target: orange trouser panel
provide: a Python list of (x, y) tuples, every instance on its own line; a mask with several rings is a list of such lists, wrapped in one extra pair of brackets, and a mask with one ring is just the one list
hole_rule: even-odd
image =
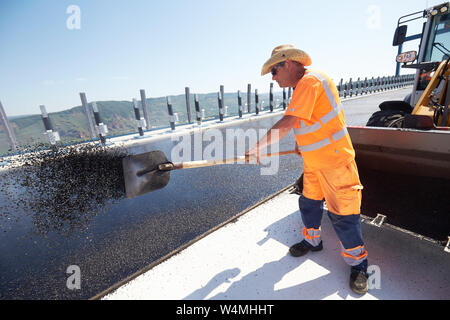
[(361, 194), (362, 186), (360, 182), (357, 167), (355, 161), (351, 160), (348, 164), (337, 168), (320, 170), (312, 172), (304, 172), (303, 183), (303, 195), (309, 199), (318, 200), (325, 198), (328, 210), (337, 215), (346, 215), (359, 214), (360, 210), (362, 194)]

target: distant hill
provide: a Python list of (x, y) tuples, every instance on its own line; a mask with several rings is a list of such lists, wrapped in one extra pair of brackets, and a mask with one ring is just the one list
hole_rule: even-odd
[[(103, 121), (109, 129), (108, 137), (137, 132), (137, 129), (132, 101), (97, 101), (96, 103)], [(59, 112), (49, 113), (49, 117), (55, 130), (59, 132), (62, 142), (67, 143), (90, 140), (87, 121), (81, 105)], [(10, 124), (14, 131), (19, 145), (23, 147), (47, 142), (43, 134), (45, 130), (40, 114), (9, 117)], [(169, 120), (166, 96), (159, 98), (150, 98), (146, 100), (147, 108), (152, 128), (169, 127)], [(219, 118), (218, 98), (217, 93), (197, 94), (201, 110), (205, 109), (206, 119)], [(175, 113), (178, 113), (179, 124), (188, 123), (185, 94), (169, 97)], [(237, 93), (224, 93), (224, 106), (228, 106), (228, 116), (238, 115), (238, 108)], [(10, 147), (4, 128), (0, 124), (0, 154), (7, 154)], [(259, 94), (259, 101), (263, 110), (269, 108), (269, 93)], [(196, 122), (194, 96), (191, 93), (190, 98), (191, 122)], [(244, 113), (247, 113), (247, 92), (241, 92)], [(277, 91), (274, 95), (274, 105), (280, 104), (282, 99), (282, 93)], [(255, 100), (254, 93), (252, 93), (251, 112), (255, 113)], [(89, 107), (92, 113), (92, 107), (90, 102)], [(140, 108), (142, 118), (143, 117), (142, 108)]]

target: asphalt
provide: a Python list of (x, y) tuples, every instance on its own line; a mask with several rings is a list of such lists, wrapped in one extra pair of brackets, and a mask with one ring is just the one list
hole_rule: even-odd
[[(274, 193), (295, 182), (301, 171), (301, 160), (295, 155), (282, 156), (277, 175), (260, 175), (260, 166), (243, 164), (172, 171), (169, 184), (164, 188), (133, 199), (125, 199), (122, 190), (116, 185), (117, 167), (124, 155), (118, 154), (112, 158), (104, 158), (98, 151), (92, 159), (102, 159), (102, 166), (95, 166), (96, 161), (87, 161), (69, 179), (64, 175), (62, 182), (66, 184), (66, 193), (73, 191), (73, 197), (56, 197), (60, 184), (50, 183), (49, 189), (44, 177), (38, 175), (38, 179), (28, 179), (34, 174), (19, 170), (8, 177), (2, 176), (3, 191), (0, 195), (0, 299), (88, 299), (148, 265)], [(402, 99), (409, 89), (402, 89), (351, 100), (344, 101), (344, 108), (348, 125), (364, 125), (371, 113), (377, 110), (378, 104), (386, 100)], [(270, 128), (282, 115), (239, 124), (236, 128)], [(68, 289), (67, 281), (71, 274), (67, 269), (75, 264), (81, 270), (81, 289)], [(170, 156), (174, 143), (170, 138), (164, 138), (146, 146), (146, 149), (161, 150)], [(280, 150), (290, 150), (294, 145), (294, 139), (291, 134), (280, 143)], [(37, 181), (41, 184), (32, 188), (28, 185), (14, 183), (18, 177), (29, 184)], [(82, 186), (84, 180), (86, 188), (71, 188), (71, 178)], [(52, 207), (39, 196), (43, 194), (51, 200)], [(224, 134), (231, 126), (219, 128)], [(102, 170), (109, 162), (111, 171)]]

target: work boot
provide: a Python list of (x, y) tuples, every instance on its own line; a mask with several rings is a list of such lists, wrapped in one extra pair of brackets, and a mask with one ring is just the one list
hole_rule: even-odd
[(353, 268), (351, 269), (350, 282), (350, 288), (356, 293), (362, 295), (368, 292), (368, 275), (366, 271), (359, 269)]
[(315, 247), (311, 245), (305, 240), (302, 241), (302, 242), (295, 244), (294, 245), (290, 247), (289, 251), (291, 255), (295, 257), (299, 257), (305, 255), (307, 252), (312, 251), (319, 251), (323, 249), (322, 241), (316, 246)]

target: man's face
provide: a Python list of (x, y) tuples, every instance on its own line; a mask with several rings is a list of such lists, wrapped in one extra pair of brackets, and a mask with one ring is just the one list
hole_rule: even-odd
[[(285, 61), (285, 63), (278, 65), (273, 68), (272, 67), (272, 80), (277, 81), (278, 85), (282, 88), (285, 87), (289, 87), (290, 79), (290, 74), (288, 69), (289, 63), (289, 61)], [(273, 74), (274, 72), (275, 74), (274, 76)]]

